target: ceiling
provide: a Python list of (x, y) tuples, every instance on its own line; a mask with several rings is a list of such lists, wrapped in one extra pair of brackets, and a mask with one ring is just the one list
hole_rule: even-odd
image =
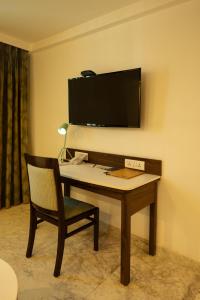
[(35, 43), (41, 40), (62, 32), (82, 23), (104, 15), (121, 8), (141, 0), (0, 0), (0, 33), (14, 37), (28, 43)]

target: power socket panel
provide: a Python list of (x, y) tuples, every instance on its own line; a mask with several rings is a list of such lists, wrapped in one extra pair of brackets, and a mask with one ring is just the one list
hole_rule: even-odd
[(84, 158), (84, 161), (88, 161), (88, 153), (85, 152), (75, 151), (75, 157), (77, 157), (81, 154), (85, 154), (86, 156), (86, 158)]
[(129, 159), (125, 159), (125, 167), (129, 168), (136, 169), (144, 171), (145, 169), (145, 163), (144, 161), (136, 160)]

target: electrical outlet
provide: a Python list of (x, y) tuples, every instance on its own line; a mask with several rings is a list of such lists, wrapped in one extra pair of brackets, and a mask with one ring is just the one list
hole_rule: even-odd
[(77, 156), (84, 154), (87, 156), (84, 158), (84, 161), (88, 161), (88, 153), (83, 152), (75, 151), (75, 157), (79, 157)]
[(125, 167), (129, 168), (136, 169), (144, 171), (145, 169), (145, 163), (144, 161), (136, 160), (129, 159), (125, 159)]

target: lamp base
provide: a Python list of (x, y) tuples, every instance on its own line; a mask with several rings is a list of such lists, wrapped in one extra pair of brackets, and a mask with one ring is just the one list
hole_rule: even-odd
[(71, 154), (67, 148), (65, 147), (63, 147), (60, 151), (58, 157), (58, 161), (61, 163), (65, 162), (63, 161), (66, 160), (66, 154), (65, 156), (66, 150), (69, 155), (71, 160), (72, 157), (73, 158)]

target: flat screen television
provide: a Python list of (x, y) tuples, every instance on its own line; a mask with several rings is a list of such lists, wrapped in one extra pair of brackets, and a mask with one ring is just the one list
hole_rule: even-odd
[(81, 77), (70, 79), (68, 81), (68, 93), (69, 115), (69, 123), (75, 125), (80, 125), (100, 127), (129, 127), (140, 128), (141, 89), (141, 68), (121, 71), (101, 74), (89, 77)]

